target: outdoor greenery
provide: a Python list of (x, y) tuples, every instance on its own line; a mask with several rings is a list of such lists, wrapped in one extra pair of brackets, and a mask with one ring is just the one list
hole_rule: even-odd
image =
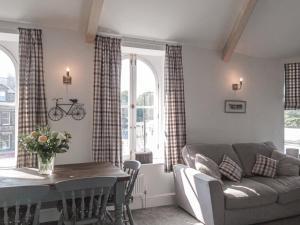
[(300, 128), (300, 111), (298, 110), (286, 110), (285, 113), (285, 127), (288, 128)]

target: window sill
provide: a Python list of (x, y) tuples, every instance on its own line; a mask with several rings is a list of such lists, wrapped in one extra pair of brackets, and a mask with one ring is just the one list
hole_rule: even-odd
[(142, 166), (153, 166), (151, 165), (160, 166), (160, 165), (164, 166), (164, 163), (157, 163), (159, 162), (155, 163), (156, 162), (152, 163), (142, 164)]

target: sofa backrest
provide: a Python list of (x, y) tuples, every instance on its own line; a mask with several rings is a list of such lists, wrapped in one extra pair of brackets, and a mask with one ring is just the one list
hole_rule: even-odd
[(224, 154), (228, 155), (234, 161), (241, 166), (241, 163), (237, 155), (234, 151), (231, 145), (225, 144), (187, 144), (182, 150), (182, 156), (184, 160), (184, 161), (189, 167), (194, 168), (195, 168), (195, 155), (198, 153), (203, 155), (211, 159), (217, 163), (218, 165), (222, 162)]
[(234, 144), (232, 145), (234, 150), (238, 156), (239, 159), (242, 165), (242, 168), (245, 176), (248, 177), (252, 176), (252, 169), (256, 161), (256, 154), (258, 153), (267, 157), (271, 157), (272, 152), (276, 149), (276, 146), (271, 142), (267, 142), (263, 143), (240, 143)]

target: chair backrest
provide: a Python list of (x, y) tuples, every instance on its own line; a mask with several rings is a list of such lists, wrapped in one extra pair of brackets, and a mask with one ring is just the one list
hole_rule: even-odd
[(16, 225), (21, 224), (28, 225), (26, 224), (35, 225), (39, 224), (39, 218), (41, 203), (43, 199), (49, 192), (49, 187), (45, 185), (41, 185), (37, 186), (24, 186), (14, 187), (0, 188), (0, 224), (9, 225)]
[(134, 189), (135, 182), (139, 173), (140, 167), (141, 167), (141, 163), (139, 161), (133, 160), (128, 160), (123, 163), (123, 167), (124, 171), (130, 175), (130, 178), (128, 182), (127, 183), (125, 193), (125, 201), (129, 201), (131, 197), (133, 189)]
[(116, 182), (117, 177), (98, 177), (94, 178), (89, 178), (64, 181), (56, 183), (56, 187), (57, 191), (61, 194), (62, 199), (63, 221), (72, 221), (76, 223), (80, 221), (80, 224), (85, 224), (96, 223), (101, 222), (104, 218), (107, 203), (110, 191)]

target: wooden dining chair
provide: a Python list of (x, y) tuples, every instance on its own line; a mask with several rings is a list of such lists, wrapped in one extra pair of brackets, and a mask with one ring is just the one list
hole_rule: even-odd
[[(126, 184), (125, 193), (125, 197), (123, 214), (124, 222), (127, 223), (129, 222), (130, 225), (134, 225), (134, 222), (132, 214), (129, 206), (132, 199), (132, 194), (136, 180), (138, 176), (141, 165), (142, 164), (138, 161), (134, 160), (128, 160), (123, 163), (123, 170), (130, 175), (130, 179), (129, 180)], [(110, 213), (107, 210), (107, 214), (110, 220), (113, 221), (113, 219)], [(110, 201), (108, 205), (111, 206), (113, 206), (113, 201)], [(110, 198), (113, 199), (113, 196)]]
[(9, 225), (38, 225), (39, 223), (40, 209), (43, 198), (47, 195), (49, 191), (49, 186), (40, 185), (38, 186), (25, 186), (1, 188), (0, 191), (0, 224)]
[(58, 206), (58, 208), (61, 214), (60, 215), (59, 224), (71, 225), (98, 224), (103, 224), (108, 199), (111, 189), (116, 182), (116, 177), (98, 177), (94, 178), (87, 178), (74, 180), (64, 181), (55, 184), (57, 190), (61, 195), (62, 199)]

